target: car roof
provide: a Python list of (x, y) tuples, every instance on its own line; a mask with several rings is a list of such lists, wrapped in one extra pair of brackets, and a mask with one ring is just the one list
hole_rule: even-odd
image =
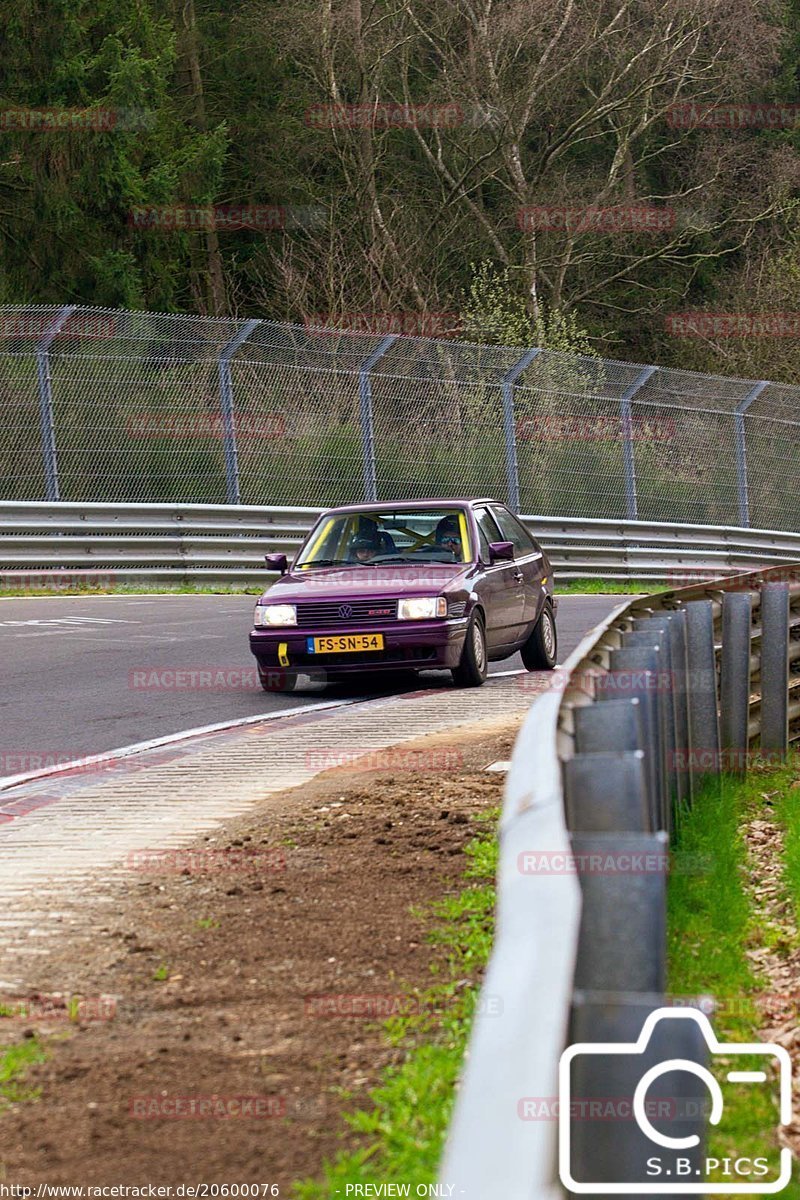
[(333, 507), (325, 511), (338, 513), (376, 511), (391, 511), (402, 508), (473, 507), (480, 504), (494, 504), (503, 503), (491, 497), (450, 497), (435, 499), (405, 499), (376, 502), (367, 502)]

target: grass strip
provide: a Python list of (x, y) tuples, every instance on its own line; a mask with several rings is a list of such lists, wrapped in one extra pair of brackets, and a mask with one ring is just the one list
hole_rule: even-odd
[(34, 1037), (9, 1046), (0, 1046), (0, 1112), (10, 1104), (38, 1098), (39, 1090), (24, 1087), (25, 1075), (31, 1066), (44, 1061), (46, 1054), (39, 1040)]
[(586, 578), (559, 582), (556, 572), (555, 583), (556, 595), (593, 594), (629, 595), (650, 594), (655, 594), (666, 590), (674, 585), (661, 581), (651, 579), (647, 580), (608, 580), (593, 578)]
[[(94, 586), (90, 583), (72, 582), (66, 587), (0, 587), (0, 598), (77, 596), (88, 597), (100, 595), (211, 594), (227, 595), (233, 594), (259, 595), (275, 581), (265, 578), (264, 583), (244, 584), (204, 583), (191, 581), (180, 583), (151, 583), (141, 582), (121, 583), (110, 586)], [(652, 580), (631, 581), (627, 580), (582, 579), (572, 581), (556, 582), (556, 593), (560, 595), (587, 594), (653, 594), (664, 590), (669, 585)]]
[(796, 756), (791, 759), (782, 775), (779, 791), (773, 802), (773, 814), (775, 819), (782, 828), (784, 857), (783, 872), (784, 881), (793, 912), (795, 926), (800, 929), (800, 762)]
[[(746, 951), (770, 944), (773, 934), (767, 914), (760, 910), (754, 890), (743, 830), (747, 820), (765, 816), (765, 796), (784, 790), (788, 771), (757, 768), (744, 781), (729, 777), (707, 782), (695, 798), (692, 808), (682, 815), (675, 848), (677, 864), (682, 859), (703, 863), (703, 870), (694, 874), (677, 870), (670, 877), (668, 892), (668, 987), (672, 997), (683, 998), (712, 994), (719, 1005), (711, 1021), (720, 1041), (757, 1042), (761, 1021), (756, 1004), (757, 994), (769, 988), (769, 981), (755, 974)], [(725, 1090), (725, 1110), (720, 1126), (709, 1128), (707, 1155), (715, 1158), (768, 1157), (771, 1169), (777, 1162), (777, 1110), (772, 1083), (769, 1088), (741, 1085)], [(781, 1194), (787, 1200), (800, 1200), (800, 1184), (794, 1179)], [(709, 1177), (718, 1182), (734, 1182), (735, 1177), (718, 1171)], [(800, 882), (800, 828), (797, 824), (798, 877)], [(719, 1082), (730, 1065), (719, 1065)], [(795, 799), (796, 813), (800, 817), (800, 800)]]
[(331, 1196), (344, 1195), (347, 1184), (409, 1184), (412, 1196), (418, 1184), (434, 1184), (455, 1097), (455, 1090), (479, 994), (479, 982), (492, 946), (498, 849), (496, 831), (499, 810), (493, 810), (473, 819), (484, 826), (464, 849), (470, 861), (464, 875), (467, 886), (459, 894), (425, 907), (424, 914), (433, 921), (427, 940), (445, 950), (432, 985), (407, 992), (407, 1011), (383, 1023), (387, 1042), (404, 1053), (401, 1063), (384, 1068), (379, 1084), (368, 1094), (369, 1106), (346, 1113), (345, 1124), (359, 1135), (357, 1148), (341, 1152), (334, 1161), (324, 1164), (322, 1180), (297, 1181), (292, 1194), (299, 1200), (328, 1200)]

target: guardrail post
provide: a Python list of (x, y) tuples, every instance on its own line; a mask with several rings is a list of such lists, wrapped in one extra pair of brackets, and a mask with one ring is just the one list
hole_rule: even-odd
[(359, 385), (360, 419), (362, 438), (363, 458), (364, 500), (370, 502), (377, 500), (377, 482), (372, 395), (370, 372), (380, 359), (397, 339), (399, 335), (393, 334), (386, 336), (365, 360), (359, 370)]
[[(564, 788), (567, 823), (570, 831), (582, 833), (612, 833), (617, 831), (650, 832), (651, 826), (645, 755), (641, 748), (630, 752), (602, 752), (579, 753), (564, 764)], [(593, 706), (598, 711), (611, 715), (609, 704)]]
[(223, 347), (219, 354), (218, 367), (223, 430), (225, 467), (226, 473), (226, 499), (229, 504), (241, 504), (239, 479), (238, 458), (234, 412), (234, 398), (230, 364), (233, 355), (250, 334), (261, 322), (257, 319), (249, 319), (242, 327)]
[(656, 366), (647, 366), (620, 397), (620, 414), (622, 426), (622, 440), (626, 503), (626, 516), (628, 520), (638, 520), (638, 504), (636, 487), (635, 464), (633, 449), (632, 402), (636, 393), (658, 369)]
[(752, 599), (749, 593), (724, 592), (722, 603), (722, 651), (720, 685), (721, 711), (720, 715), (723, 762), (726, 770), (739, 774), (745, 773), (747, 765), (750, 684), (751, 628)]
[(47, 501), (59, 501), (60, 495), (52, 395), (52, 385), (49, 364), (49, 352), (51, 344), (72, 313), (79, 306), (73, 304), (62, 307), (37, 343), (35, 351), (39, 397), (40, 422), (46, 494)]
[(690, 664), (691, 702), (689, 709), (689, 764), (694, 781), (709, 773), (718, 774), (720, 769), (720, 741), (716, 663), (712, 603), (708, 600), (688, 601), (684, 608), (687, 624), (687, 656)]
[(514, 406), (514, 390), (517, 379), (534, 358), (541, 354), (541, 348), (531, 348), (511, 367), (502, 380), (502, 394), (506, 459), (508, 507), (515, 513), (520, 513), (519, 473), (518, 466), (516, 428)]
[(640, 700), (645, 742), (647, 772), (649, 779), (649, 793), (651, 804), (651, 829), (658, 830), (664, 828), (664, 799), (665, 783), (663, 766), (664, 758), (660, 711), (657, 701), (656, 689), (658, 685), (658, 654), (647, 647), (631, 647), (612, 651), (610, 658), (610, 669), (606, 674), (598, 676), (596, 682), (596, 700), (608, 701), (636, 697)]
[[(575, 988), (614, 992), (623, 991), (661, 993), (666, 987), (666, 882), (668, 873), (669, 837), (664, 831), (654, 833), (617, 832), (611, 833), (577, 833), (570, 837), (583, 895), (583, 902), (575, 974)], [(632, 871), (630, 862), (642, 862), (644, 867)], [(598, 869), (593, 863), (609, 864)]]
[(678, 787), (678, 799), (687, 803), (691, 801), (692, 787), (687, 755), (689, 735), (689, 725), (688, 714), (690, 701), (689, 696), (686, 645), (686, 613), (680, 611), (660, 613), (634, 620), (634, 630), (656, 629), (664, 634), (669, 646), (670, 672), (670, 685), (672, 693), (675, 753), (674, 770)]
[[(560, 1122), (570, 1121), (570, 1167), (573, 1180), (592, 1194), (626, 1191), (642, 1195), (654, 1144), (630, 1117), (635, 1090), (646, 1070), (673, 1059), (687, 1060), (706, 1066), (709, 1047), (697, 1022), (688, 1018), (690, 1009), (682, 1009), (680, 1020), (673, 1016), (659, 1018), (641, 1054), (577, 1054), (572, 1060), (561, 1096)], [(569, 1043), (635, 1043), (640, 1039), (646, 1020), (665, 1004), (664, 996), (629, 992), (615, 993), (577, 990), (574, 997)], [(685, 1070), (665, 1072), (658, 1081), (658, 1095), (670, 1099), (669, 1135), (688, 1139), (689, 1149), (681, 1150), (689, 1175), (696, 1178), (704, 1170), (707, 1094), (705, 1083)], [(564, 1091), (575, 1104), (566, 1104)], [(568, 1187), (567, 1196), (577, 1194)]]
[(683, 798), (683, 778), (679, 770), (677, 705), (675, 695), (675, 674), (673, 665), (672, 644), (667, 621), (649, 617), (638, 619), (634, 622), (634, 629), (623, 634), (623, 647), (655, 646), (659, 653), (660, 667), (657, 688), (659, 700), (662, 708), (665, 738), (665, 763), (667, 784), (667, 801), (670, 815), (672, 811), (673, 790), (675, 799), (679, 804)]
[(734, 415), (735, 421), (735, 440), (739, 518), (739, 524), (743, 527), (749, 527), (750, 523), (749, 506), (749, 497), (744, 416), (752, 403), (768, 385), (768, 381), (760, 381), (750, 390), (737, 407)]
[(761, 695), (760, 746), (762, 754), (785, 757), (788, 746), (788, 723), (789, 645), (790, 636), (789, 613), (789, 587), (786, 582), (765, 583), (761, 590), (761, 650), (760, 659)]

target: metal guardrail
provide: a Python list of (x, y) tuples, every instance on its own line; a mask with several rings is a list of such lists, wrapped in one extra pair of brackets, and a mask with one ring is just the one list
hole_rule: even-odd
[[(293, 554), (321, 510), (308, 507), (92, 503), (0, 502), (0, 575), (7, 585), (21, 572), (59, 571), (111, 574), (120, 581), (155, 580), (253, 583), (265, 579), (264, 555), (275, 550)], [(800, 559), (800, 534), (764, 530), (530, 515), (521, 518), (549, 554), (558, 578), (652, 579), (676, 584)]]
[[(501, 824), (497, 935), (482, 992), (503, 1004), (480, 1004), (440, 1176), (467, 1200), (554, 1198), (563, 1194), (558, 1182), (555, 1114), (560, 1056), (568, 1043), (634, 1043), (648, 1015), (666, 1003), (666, 887), (669, 837), (697, 795), (700, 781), (721, 771), (745, 772), (752, 752), (783, 757), (790, 741), (800, 740), (800, 563), (658, 594), (621, 605), (585, 638), (558, 673), (552, 689), (534, 702), (514, 747)], [(653, 1183), (639, 1174), (646, 1155), (659, 1152), (631, 1119), (599, 1123), (573, 1118), (562, 1102), (559, 1118), (562, 1136), (571, 1135), (573, 1179)], [(630, 1059), (611, 1077), (578, 1060), (572, 1081), (577, 1097), (630, 1096), (644, 1065)], [(703, 1062), (706, 1052), (695, 1021), (674, 1021), (656, 1056)], [(677, 1121), (670, 1132), (681, 1135), (697, 1133), (701, 1146), (685, 1153), (694, 1161), (702, 1148), (702, 1085), (691, 1116)], [(628, 869), (594, 870), (593, 864), (615, 853)], [(537, 1098), (545, 1119), (526, 1120), (525, 1098)], [(654, 868), (638, 872), (630, 863), (648, 861)]]

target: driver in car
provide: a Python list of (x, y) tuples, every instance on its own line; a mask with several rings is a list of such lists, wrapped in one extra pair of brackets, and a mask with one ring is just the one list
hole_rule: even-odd
[(379, 547), (375, 541), (363, 535), (358, 535), (350, 541), (348, 549), (348, 558), (350, 562), (369, 563), (379, 551)]
[(462, 546), (458, 518), (454, 513), (441, 519), (436, 527), (435, 538), (436, 545), (446, 551), (451, 552), (455, 561), (461, 561), (461, 550)]

